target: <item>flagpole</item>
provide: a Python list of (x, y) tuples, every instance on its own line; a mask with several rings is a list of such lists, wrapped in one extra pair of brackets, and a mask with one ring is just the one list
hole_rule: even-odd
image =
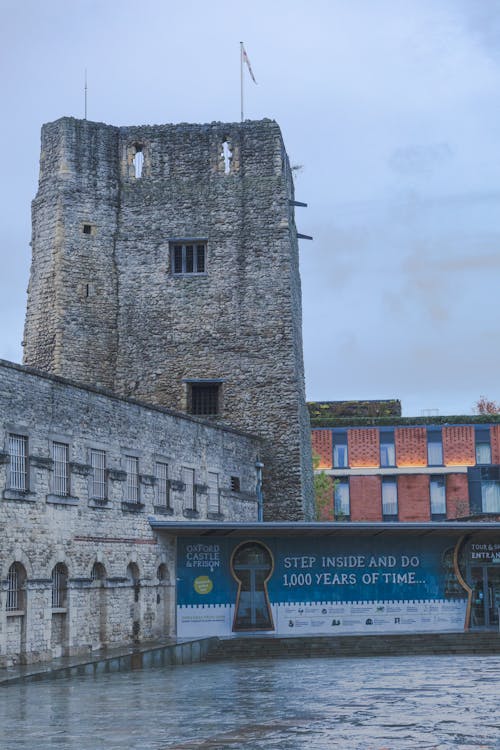
[(243, 42), (240, 41), (240, 91), (241, 113), (241, 122), (243, 122), (244, 116), (244, 107), (243, 74)]
[(87, 70), (85, 67), (85, 74), (84, 79), (85, 77), (84, 94), (84, 119), (87, 120)]

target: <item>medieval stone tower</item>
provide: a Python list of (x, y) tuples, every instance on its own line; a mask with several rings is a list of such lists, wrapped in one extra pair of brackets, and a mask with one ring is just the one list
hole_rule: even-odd
[(24, 364), (150, 402), (226, 423), (263, 436), (265, 519), (298, 520), (312, 516), (312, 477), (309, 426), (305, 403), (301, 326), (301, 296), (291, 171), (278, 124), (269, 120), (231, 124), (119, 127), (67, 118), (43, 126), (39, 189), (33, 204), (32, 262), (24, 342)]

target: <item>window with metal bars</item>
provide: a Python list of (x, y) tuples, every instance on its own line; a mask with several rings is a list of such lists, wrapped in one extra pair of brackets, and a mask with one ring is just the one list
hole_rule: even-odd
[(206, 273), (206, 243), (193, 242), (191, 243), (171, 243), (171, 267), (173, 275), (193, 275)]
[(95, 562), (92, 568), (91, 575), (91, 579), (94, 583), (96, 581), (102, 582), (106, 579), (106, 573), (103, 563)]
[(125, 456), (126, 464), (126, 471), (127, 475), (125, 491), (126, 491), (125, 501), (133, 503), (139, 503), (139, 461), (137, 457), (131, 456)]
[(156, 505), (164, 507), (169, 507), (170, 503), (169, 492), (168, 469), (168, 465), (164, 462), (157, 461), (155, 464), (156, 490)]
[(184, 508), (188, 510), (196, 510), (195, 485), (195, 472), (192, 468), (182, 467), (182, 480), (185, 486), (184, 497)]
[(51, 578), (52, 580), (52, 609), (66, 608), (68, 575), (66, 566), (59, 562), (53, 569)]
[(28, 490), (28, 437), (15, 434), (9, 434), (9, 441), (10, 468), (9, 475), (9, 488), (17, 490), (24, 491)]
[(212, 513), (219, 513), (220, 511), (219, 480), (219, 476), (218, 473), (212, 472), (208, 472), (208, 511)]
[(53, 469), (53, 493), (60, 496), (65, 496), (69, 495), (69, 445), (57, 442), (53, 442), (52, 447)]
[(20, 563), (16, 562), (9, 567), (7, 578), (7, 593), (6, 610), (11, 612), (14, 611), (21, 611), (25, 609), (25, 594), (26, 572), (23, 566)]
[(219, 414), (220, 410), (220, 383), (216, 382), (205, 382), (201, 383), (190, 383), (190, 411), (193, 415), (204, 416), (213, 416)]
[(106, 454), (104, 450), (94, 449), (90, 449), (90, 463), (92, 468), (91, 481), (91, 498), (99, 500), (105, 500), (107, 496), (106, 469)]

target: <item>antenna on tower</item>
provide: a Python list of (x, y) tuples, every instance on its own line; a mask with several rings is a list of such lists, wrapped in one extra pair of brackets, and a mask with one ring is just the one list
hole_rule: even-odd
[(87, 87), (87, 68), (85, 68), (84, 79), (84, 119), (87, 120)]

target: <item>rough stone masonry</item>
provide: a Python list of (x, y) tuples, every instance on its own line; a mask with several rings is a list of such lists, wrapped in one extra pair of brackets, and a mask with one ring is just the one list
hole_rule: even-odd
[(297, 521), (312, 516), (312, 476), (309, 424), (305, 401), (301, 327), (301, 296), (291, 170), (278, 125), (270, 120), (229, 124), (117, 127), (64, 117), (43, 127), (39, 189), (33, 204), (32, 262), (24, 342), (24, 362), (46, 371), (156, 404), (190, 412), (201, 386), (207, 386), (217, 405), (212, 418), (264, 437), (263, 447), (258, 459), (264, 463), (265, 518)]

